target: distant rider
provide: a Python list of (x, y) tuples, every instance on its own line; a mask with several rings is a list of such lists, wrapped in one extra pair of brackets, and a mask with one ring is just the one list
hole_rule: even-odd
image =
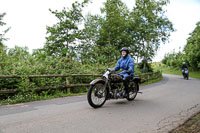
[(184, 75), (185, 69), (186, 67), (188, 70), (188, 67), (187, 67), (185, 62), (184, 61), (181, 68), (182, 72), (183, 76)]
[(116, 71), (120, 70), (121, 68), (123, 72), (120, 74), (118, 75), (122, 77), (125, 88), (125, 92), (124, 90), (123, 96), (126, 97), (128, 96), (128, 91), (129, 87), (128, 89), (129, 80), (134, 77), (134, 60), (128, 55), (129, 53), (129, 49), (125, 47), (124, 47), (120, 50), (122, 57), (123, 58), (120, 58), (117, 62), (117, 64), (115, 68), (113, 69)]

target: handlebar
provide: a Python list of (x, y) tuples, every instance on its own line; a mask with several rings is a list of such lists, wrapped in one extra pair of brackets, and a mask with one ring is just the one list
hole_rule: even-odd
[(106, 70), (112, 73), (110, 74), (121, 74), (125, 72), (129, 74), (132, 73), (128, 70), (125, 70), (118, 73), (115, 72), (117, 71), (113, 70), (115, 69), (109, 68)]

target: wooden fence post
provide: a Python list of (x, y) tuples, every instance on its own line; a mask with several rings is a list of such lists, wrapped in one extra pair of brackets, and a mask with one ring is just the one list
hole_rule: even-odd
[[(66, 76), (66, 85), (69, 85), (70, 83), (68, 78)], [(67, 88), (67, 93), (70, 93), (71, 92), (70, 88)]]

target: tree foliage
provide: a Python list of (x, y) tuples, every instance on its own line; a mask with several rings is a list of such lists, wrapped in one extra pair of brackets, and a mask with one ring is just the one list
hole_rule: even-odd
[[(46, 51), (48, 51), (48, 55), (54, 55), (71, 56), (76, 57), (83, 62), (102, 63), (104, 64), (109, 62), (114, 61), (120, 58), (119, 50), (123, 47), (129, 47), (131, 51), (131, 56), (138, 58), (143, 59), (151, 60), (154, 56), (161, 42), (164, 43), (167, 41), (173, 28), (172, 24), (165, 15), (165, 11), (163, 7), (168, 4), (168, 0), (157, 1), (153, 0), (137, 0), (136, 5), (131, 11), (127, 8), (126, 4), (119, 0), (107, 0), (104, 4), (103, 8), (101, 8), (101, 15), (94, 15), (88, 14), (85, 18), (82, 14), (82, 9), (88, 1), (81, 3), (76, 2), (72, 4), (72, 8), (68, 9), (64, 8), (61, 12), (57, 11), (51, 11), (59, 20), (59, 22), (51, 27), (47, 27), (47, 42), (45, 46)], [(80, 30), (80, 22), (84, 22), (84, 28)]]
[(183, 62), (185, 62), (184, 55), (180, 50), (177, 54), (174, 50), (173, 52), (168, 53), (165, 55), (163, 61), (162, 59), (162, 63), (168, 65), (166, 66), (170, 66), (176, 68), (180, 68), (181, 67)]
[(171, 32), (174, 30), (172, 24), (169, 20), (165, 14), (166, 11), (162, 8), (170, 1), (166, 0), (157, 1), (155, 0), (136, 0), (136, 5), (133, 9), (131, 13), (130, 19), (134, 19), (134, 21), (132, 21), (132, 31), (134, 35), (136, 42), (137, 47), (139, 48), (138, 51), (140, 57), (143, 57), (143, 59), (150, 60), (155, 56), (155, 54), (161, 43), (165, 43), (168, 39), (170, 35), (170, 31)]
[(7, 24), (4, 22), (3, 21), (3, 17), (7, 14), (5, 13), (0, 13), (0, 47), (4, 46), (3, 45), (3, 43), (6, 39), (7, 41), (7, 38), (5, 38), (5, 34), (7, 33), (10, 28), (6, 28), (5, 30), (4, 26)]
[(82, 9), (84, 6), (88, 1), (89, 0), (86, 0), (82, 3), (78, 3), (76, 0), (76, 2), (72, 4), (72, 8), (71, 9), (67, 8), (68, 9), (64, 8), (62, 11), (52, 11), (50, 8), (50, 12), (55, 15), (58, 20), (58, 23), (57, 23), (52, 26), (48, 26), (47, 29), (47, 33), (45, 49), (47, 51), (48, 55), (70, 56), (72, 56), (75, 54), (73, 50), (74, 50), (74, 45), (80, 38), (81, 40), (81, 31), (79, 28), (79, 26), (83, 19), (82, 13)]
[(200, 20), (196, 25), (196, 27), (192, 33), (191, 33), (189, 38), (187, 39), (187, 43), (184, 49), (185, 55), (186, 55), (186, 59), (193, 69), (198, 70), (200, 70)]
[(89, 58), (90, 62), (96, 63), (94, 62), (104, 63), (113, 62), (111, 61), (116, 60), (120, 57), (119, 54), (119, 49), (127, 44), (127, 37), (128, 35), (126, 31), (127, 29), (128, 8), (127, 9), (126, 5), (119, 0), (109, 0), (104, 3), (104, 7), (101, 10), (102, 15), (94, 15), (88, 14), (85, 19), (85, 23), (84, 34), (85, 40), (82, 44), (81, 50), (83, 50), (81, 55), (82, 59), (87, 61)]
[(163, 63), (169, 65), (167, 66), (178, 67), (180, 68), (182, 64), (182, 62), (186, 62), (186, 63), (191, 69), (196, 71), (197, 69), (199, 72), (200, 68), (200, 22), (198, 22), (193, 32), (189, 34), (190, 36), (187, 40), (187, 44), (185, 46), (183, 51), (179, 51), (178, 53), (174, 53), (176, 52), (166, 54), (163, 60), (162, 61)]

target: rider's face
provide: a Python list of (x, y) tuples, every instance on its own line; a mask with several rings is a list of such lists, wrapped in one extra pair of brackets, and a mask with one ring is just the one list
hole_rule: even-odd
[(127, 53), (126, 51), (122, 51), (122, 57), (124, 57), (128, 54)]

